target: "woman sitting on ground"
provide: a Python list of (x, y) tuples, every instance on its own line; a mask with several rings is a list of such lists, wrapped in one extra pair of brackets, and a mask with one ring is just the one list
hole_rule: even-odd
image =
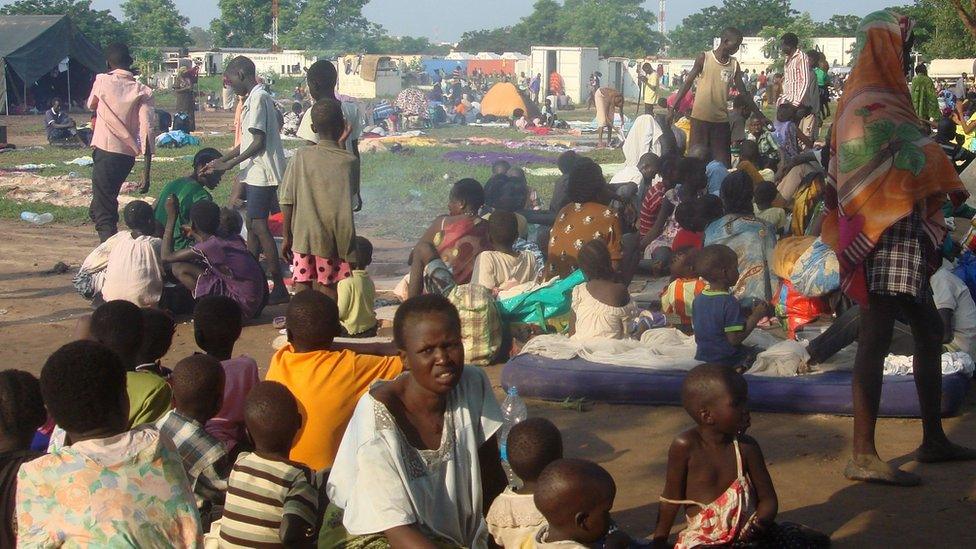
[(681, 228), (674, 214), (679, 204), (696, 199), (706, 193), (707, 179), (705, 172), (705, 163), (700, 158), (692, 156), (679, 159), (675, 172), (677, 183), (675, 187), (666, 192), (654, 225), (642, 238), (638, 249), (643, 251), (645, 257), (649, 257), (657, 247), (672, 247), (675, 238)]
[(755, 216), (752, 181), (746, 172), (734, 171), (726, 177), (722, 185), (720, 197), (724, 206), (725, 215), (709, 224), (705, 231), (704, 245), (723, 244), (735, 251), (738, 257), (739, 279), (732, 289), (732, 293), (741, 301), (751, 298), (766, 301), (771, 299), (773, 275), (770, 266), (776, 240), (774, 232), (769, 225)]
[(483, 513), (505, 486), (495, 435), (501, 424), (501, 412), (486, 374), (479, 368), (465, 367), (459, 315), (456, 308), (442, 295), (426, 295), (409, 299), (398, 308), (394, 321), (394, 340), (407, 371), (392, 381), (378, 381), (360, 400), (343, 436), (326, 489), (330, 501), (318, 539), (320, 547), (486, 547), (489, 536)]
[(462, 179), (455, 183), (451, 190), (448, 204), (449, 214), (437, 217), (421, 238), (411, 254), (408, 284), (408, 298), (425, 293), (447, 293), (456, 285), (470, 283), (475, 259), (481, 251), (491, 248), (488, 237), (488, 222), (477, 215), (485, 199), (484, 190), (479, 182), (473, 179)]
[(607, 246), (615, 270), (622, 257), (621, 239), (623, 235), (618, 215), (608, 205), (612, 195), (599, 165), (590, 158), (580, 158), (569, 174), (567, 193), (570, 202), (560, 210), (551, 231), (548, 252), (548, 277), (567, 277), (578, 265), (577, 257), (584, 244), (593, 239), (602, 240)]
[(190, 211), (190, 234), (196, 243), (191, 248), (173, 252), (173, 242), (179, 205), (175, 196), (171, 196), (166, 202), (167, 222), (163, 237), (162, 258), (164, 264), (170, 265), (174, 276), (188, 289), (192, 292), (195, 299), (211, 295), (228, 296), (240, 305), (243, 318), (248, 319), (258, 317), (268, 300), (268, 286), (264, 271), (239, 235), (242, 222), (239, 214), (229, 209), (222, 209), (212, 202), (197, 202)]
[(579, 253), (579, 266), (586, 278), (586, 283), (574, 287), (572, 293), (572, 313), (571, 331), (573, 339), (624, 339), (628, 337), (632, 321), (638, 316), (639, 310), (632, 300), (626, 286), (617, 281), (617, 275), (613, 269), (609, 251), (605, 242), (601, 240), (591, 240), (584, 245)]

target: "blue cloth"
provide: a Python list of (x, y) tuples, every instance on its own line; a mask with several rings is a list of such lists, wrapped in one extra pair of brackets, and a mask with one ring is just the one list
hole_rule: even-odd
[[(729, 214), (712, 222), (705, 230), (704, 245), (721, 244), (728, 246), (737, 254), (740, 277), (732, 290), (734, 295), (747, 303), (751, 299), (760, 299), (764, 301), (770, 301), (775, 293), (778, 280), (769, 268), (776, 243), (775, 234), (766, 223), (753, 216), (748, 216)], [(769, 296), (766, 290), (767, 280), (769, 281)]]
[(197, 137), (193, 136), (182, 130), (174, 130), (160, 135), (156, 138), (156, 143), (157, 147), (164, 147), (179, 148), (185, 146), (196, 146), (200, 145), (200, 141)]
[(692, 310), (692, 319), (697, 348), (695, 359), (699, 361), (734, 366), (740, 355), (740, 349), (730, 343), (725, 334), (744, 330), (745, 322), (738, 299), (727, 292), (718, 292), (706, 290), (694, 299)]
[(708, 193), (716, 196), (720, 195), (722, 184), (729, 173), (727, 168), (721, 161), (714, 160), (706, 165), (706, 175), (708, 180), (707, 185), (707, 189)]

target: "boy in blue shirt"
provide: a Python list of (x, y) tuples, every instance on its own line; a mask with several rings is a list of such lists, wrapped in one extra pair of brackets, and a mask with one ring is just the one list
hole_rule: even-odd
[(692, 320), (697, 348), (695, 359), (707, 363), (717, 363), (743, 370), (753, 353), (742, 343), (753, 330), (761, 319), (773, 313), (768, 303), (756, 303), (748, 317), (744, 317), (739, 301), (730, 293), (730, 289), (739, 279), (737, 254), (730, 248), (724, 245), (710, 245), (701, 250), (695, 260), (695, 271), (708, 282), (708, 287), (694, 299), (692, 310)]

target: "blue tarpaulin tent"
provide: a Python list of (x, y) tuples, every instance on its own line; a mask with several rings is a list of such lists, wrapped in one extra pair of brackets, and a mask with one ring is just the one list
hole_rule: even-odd
[(432, 79), (436, 79), (436, 71), (439, 69), (445, 76), (449, 76), (456, 68), (460, 68), (462, 75), (466, 74), (467, 65), (467, 61), (440, 59), (429, 59), (422, 62), (424, 70)]

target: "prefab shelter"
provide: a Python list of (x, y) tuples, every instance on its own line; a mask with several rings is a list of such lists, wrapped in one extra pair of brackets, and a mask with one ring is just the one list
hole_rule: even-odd
[(928, 75), (932, 78), (938, 80), (954, 80), (960, 78), (963, 73), (967, 73), (970, 77), (976, 70), (976, 64), (972, 58), (966, 59), (935, 59), (930, 62), (928, 69)]
[(472, 59), (467, 62), (467, 75), (470, 76), (480, 69), (484, 74), (491, 75), (495, 74), (514, 75), (516, 70), (516, 60), (508, 59)]
[(400, 70), (390, 56), (376, 55), (366, 55), (346, 56), (335, 61), (339, 75), (338, 82), (338, 93), (354, 97), (368, 99), (380, 97), (396, 97), (402, 89), (402, 80)]
[(76, 101), (87, 97), (90, 92), (94, 74), (106, 69), (105, 59), (100, 49), (77, 29), (68, 17), (60, 15), (43, 16), (33, 15), (16, 15), (12, 16), (0, 16), (0, 66), (3, 70), (3, 76), (0, 80), (0, 97), (4, 113), (8, 113), (10, 104), (27, 104), (27, 98), (32, 90), (36, 106), (45, 108), (52, 97), (57, 96)]
[(532, 75), (542, 74), (542, 96), (549, 95), (549, 77), (553, 71), (558, 72), (563, 81), (564, 93), (575, 103), (585, 103), (588, 96), (589, 75), (594, 72), (599, 71), (599, 50), (595, 47), (568, 47), (546, 46), (533, 46), (531, 50), (532, 64)]

